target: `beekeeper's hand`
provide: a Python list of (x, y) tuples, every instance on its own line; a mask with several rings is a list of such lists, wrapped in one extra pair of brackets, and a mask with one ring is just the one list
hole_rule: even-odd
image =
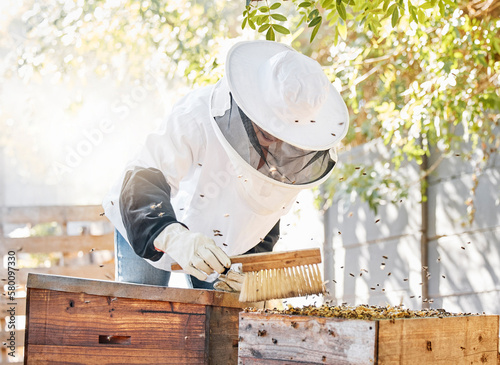
[(241, 264), (234, 264), (231, 268), (226, 274), (221, 274), (217, 280), (214, 284), (214, 288), (217, 290), (229, 292), (240, 292), (243, 284), (244, 275), (241, 271)]
[(214, 272), (222, 273), (226, 267), (229, 268), (231, 264), (230, 258), (226, 255), (222, 249), (217, 246), (213, 240), (200, 233), (195, 233), (190, 231), (179, 223), (173, 223), (166, 227), (154, 241), (155, 248), (166, 253), (180, 265), (184, 271), (202, 281), (206, 280), (208, 275)]
[(232, 292), (240, 292), (243, 285), (243, 280), (246, 276), (241, 271), (241, 264), (236, 264), (230, 267), (232, 268), (225, 274), (221, 274), (217, 279), (214, 285), (214, 289), (223, 291)]

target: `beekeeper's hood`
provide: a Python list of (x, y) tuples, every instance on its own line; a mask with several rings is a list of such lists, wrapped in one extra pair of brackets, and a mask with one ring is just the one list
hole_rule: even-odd
[(210, 108), (215, 130), (221, 142), (233, 161), (245, 162), (267, 180), (271, 179), (275, 184), (303, 189), (320, 184), (328, 177), (334, 166), (336, 158), (333, 147), (346, 135), (348, 127), (348, 114), (346, 105), (317, 62), (286, 45), (271, 41), (249, 41), (237, 43), (229, 50), (226, 61), (225, 76), (215, 87), (212, 95)]

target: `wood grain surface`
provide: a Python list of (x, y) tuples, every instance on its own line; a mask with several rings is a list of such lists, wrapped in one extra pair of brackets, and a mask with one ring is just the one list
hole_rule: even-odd
[[(27, 324), (25, 342), (25, 364), (174, 364), (178, 365), (205, 364), (238, 364), (238, 315), (243, 304), (237, 301), (237, 296), (231, 294), (206, 290), (169, 288), (36, 274), (29, 277), (27, 301)], [(233, 306), (216, 305), (227, 303)]]
[(115, 297), (176, 302), (239, 308), (244, 308), (248, 304), (239, 302), (237, 294), (211, 290), (174, 288), (126, 283), (102, 280), (93, 280), (71, 277), (55, 275), (35, 274), (28, 274), (27, 288), (47, 289), (55, 291), (72, 292), (76, 293), (80, 292), (90, 294)]
[(376, 321), (357, 321), (315, 317), (257, 313), (240, 313), (240, 325), (239, 364), (325, 364), (350, 365), (373, 364), (376, 357)]
[(497, 364), (499, 344), (499, 315), (484, 315), (437, 318), (418, 318), (370, 321), (360, 320), (344, 320), (332, 318), (275, 314), (267, 314), (262, 312), (240, 313), (240, 332), (239, 365), (280, 364), (328, 364), (431, 365)]
[(429, 364), (495, 364), (497, 360), (499, 327), (499, 317), (494, 315), (451, 317), (443, 318), (421, 318), (390, 320), (379, 321), (379, 332), (378, 336), (379, 346), (378, 356), (379, 364), (415, 364), (416, 359), (420, 365)]

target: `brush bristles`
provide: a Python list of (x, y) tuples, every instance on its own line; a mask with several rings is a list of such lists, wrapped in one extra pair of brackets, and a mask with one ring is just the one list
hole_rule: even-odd
[(254, 302), (266, 300), (286, 298), (310, 295), (324, 293), (324, 288), (319, 269), (317, 264), (275, 269), (269, 269), (251, 272), (246, 272), (239, 299), (242, 302)]

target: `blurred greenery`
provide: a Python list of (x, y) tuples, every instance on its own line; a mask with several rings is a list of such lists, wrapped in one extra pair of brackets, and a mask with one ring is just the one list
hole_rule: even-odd
[[(499, 1), (465, 3), (456, 7), (446, 5), (438, 11), (434, 9), (426, 10), (427, 17), (416, 22), (411, 16), (401, 17), (397, 27), (387, 26), (375, 33), (366, 32), (353, 20), (347, 22), (348, 28), (352, 30), (344, 41), (330, 48), (329, 65), (333, 78), (340, 81), (345, 99), (352, 112), (352, 126), (345, 142), (352, 147), (377, 138), (383, 139), (389, 153), (384, 169), (379, 168), (367, 175), (352, 175), (352, 166), (346, 165), (336, 171), (333, 181), (345, 177), (350, 183), (331, 188), (326, 197), (331, 202), (333, 188), (343, 193), (353, 190), (375, 210), (378, 203), (396, 201), (407, 194), (414, 181), (406, 181), (396, 174), (390, 173), (409, 161), (421, 164), (423, 155), (434, 155), (435, 164), (420, 173), (422, 179), (446, 159), (461, 157), (471, 163), (474, 169), (471, 197), (463, 197), (468, 207), (469, 222), (473, 219), (475, 210), (473, 199), (478, 177), (488, 165), (490, 156), (498, 151), (500, 142), (498, 138), (500, 113), (500, 12)], [(329, 45), (335, 41), (335, 36), (325, 32), (316, 42)], [(387, 192), (381, 197), (379, 188)]]
[(61, 225), (60, 225), (56, 222), (51, 222), (49, 223), (43, 223), (37, 224), (31, 227), (30, 228), (30, 236), (43, 237), (47, 236), (62, 235), (63, 230)]
[[(219, 54), (226, 40), (264, 38), (283, 41), (320, 62), (333, 83), (340, 91), (350, 110), (351, 127), (343, 145), (348, 149), (380, 138), (387, 145), (389, 153), (386, 161), (370, 166), (340, 164), (324, 192), (317, 191), (318, 202), (325, 208), (336, 196), (356, 194), (376, 211), (378, 204), (397, 201), (405, 196), (416, 181), (407, 181), (393, 172), (409, 162), (421, 164), (423, 155), (437, 155), (436, 164), (458, 156), (471, 162), (475, 170), (471, 197), (463, 197), (471, 220), (474, 214), (474, 191), (481, 173), (488, 165), (490, 156), (497, 152), (500, 142), (497, 137), (500, 114), (500, 0), (470, 1), (437, 0), (412, 2), (384, 0), (254, 1), (167, 1), (163, 0), (127, 1), (104, 0), (76, 1), (53, 0), (39, 1), (24, 1), (20, 12), (21, 26), (15, 44), (0, 70), (0, 78), (16, 76), (27, 81), (39, 74), (63, 78), (69, 73), (85, 78), (89, 74), (112, 75), (118, 80), (128, 77), (146, 78), (147, 73), (169, 79), (182, 78), (191, 84), (201, 85), (213, 82), (221, 77), (223, 60)], [(428, 171), (421, 171), (421, 179), (435, 169), (437, 165), (430, 165)]]
[(28, 0), (19, 11), (22, 23), (17, 35), (18, 43), (4, 73), (15, 72), (28, 80), (35, 72), (61, 75), (74, 70), (80, 77), (91, 71), (99, 75), (113, 74), (122, 79), (124, 72), (141, 77), (152, 69), (162, 71), (164, 77), (169, 78), (181, 76), (202, 83), (215, 81), (220, 74), (211, 72), (219, 66), (216, 54), (220, 40), (236, 36), (236, 18), (239, 10), (236, 4), (218, 0), (209, 2), (199, 0), (170, 2), (157, 0), (134, 1), (94, 0), (85, 1), (61, 0), (44, 1)]

